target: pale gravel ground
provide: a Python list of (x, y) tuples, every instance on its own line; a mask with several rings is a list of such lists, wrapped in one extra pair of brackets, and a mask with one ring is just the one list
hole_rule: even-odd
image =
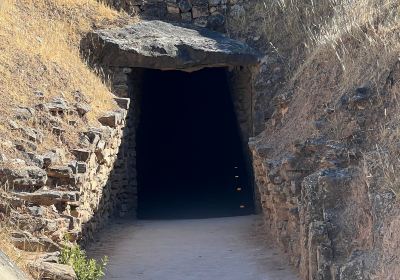
[(265, 244), (256, 230), (259, 220), (258, 216), (237, 217), (193, 220), (132, 221), (128, 220), (117, 221), (102, 232), (97, 242), (87, 249), (90, 256), (97, 257), (104, 255), (110, 256), (106, 279), (133, 280), (293, 280), (298, 279), (296, 275), (286, 262), (286, 258)]

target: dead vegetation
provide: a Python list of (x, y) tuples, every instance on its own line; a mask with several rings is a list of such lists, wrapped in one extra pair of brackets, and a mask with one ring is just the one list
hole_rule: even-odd
[(230, 22), (233, 26), (232, 30), (241, 30), (236, 36), (249, 39), (249, 34), (264, 38), (270, 54), (279, 58), (285, 66), (286, 83), (281, 86), (277, 95), (289, 96), (292, 102), (289, 112), (281, 119), (282, 124), (277, 132), (275, 127), (267, 126), (270, 130), (268, 135), (275, 134), (270, 141), (276, 148), (277, 153), (286, 150), (294, 138), (299, 140), (318, 136), (313, 123), (330, 110), (325, 130), (333, 140), (341, 141), (357, 129), (351, 127), (359, 116), (345, 117), (339, 113), (336, 107), (342, 97), (351, 93), (361, 86), (371, 89), (371, 106), (367, 108), (366, 126), (361, 129), (365, 136), (366, 153), (363, 153), (366, 172), (369, 179), (374, 180), (376, 186), (389, 188), (398, 193), (400, 189), (398, 156), (400, 131), (398, 113), (400, 109), (398, 101), (398, 66), (400, 46), (399, 42), (400, 20), (400, 2), (393, 0), (367, 0), (359, 1), (337, 0), (323, 0), (319, 1), (307, 0), (258, 1), (247, 13), (237, 16), (235, 21)]
[[(78, 123), (78, 127), (73, 134), (68, 127), (64, 127), (67, 133), (66, 138), (70, 145), (74, 145), (77, 139), (76, 132), (97, 124), (97, 119), (100, 114), (115, 108), (109, 88), (103, 84), (101, 78), (89, 68), (79, 54), (79, 41), (89, 30), (98, 27), (122, 24), (133, 20), (117, 12), (94, 0), (41, 0), (37, 1), (19, 0), (2, 0), (0, 15), (0, 94), (1, 98), (0, 111), (0, 136), (4, 146), (9, 144), (3, 142), (19, 138), (18, 132), (10, 130), (9, 121), (13, 116), (13, 110), (18, 107), (31, 107), (37, 104), (39, 96), (44, 96), (43, 102), (47, 102), (56, 97), (61, 97), (70, 102), (75, 102), (77, 92), (90, 104), (91, 110), (87, 116), (86, 122)], [(57, 137), (46, 129), (44, 140), (39, 149), (44, 150), (62, 145)], [(4, 147), (3, 153), (13, 154), (13, 149)], [(29, 127), (35, 123), (28, 123)]]
[[(31, 128), (41, 132), (44, 140), (37, 143), (37, 153), (42, 153), (57, 148), (63, 148), (68, 153), (68, 149), (77, 145), (79, 132), (87, 130), (91, 126), (98, 126), (97, 120), (100, 115), (116, 108), (109, 87), (103, 83), (101, 73), (97, 73), (90, 69), (80, 55), (79, 46), (81, 38), (94, 28), (125, 24), (134, 20), (94, 0), (0, 0), (0, 166), (4, 155), (6, 159), (25, 158), (15, 148), (15, 142), (24, 137), (21, 129), (13, 129), (10, 121), (22, 128)], [(54, 97), (60, 97), (70, 103), (77, 102), (77, 96), (90, 105), (90, 112), (82, 119), (77, 119), (74, 127), (70, 126), (67, 119), (63, 120), (61, 129), (65, 129), (65, 137), (61, 138), (53, 133), (51, 127), (43, 126), (37, 119), (41, 113), (37, 108), (34, 118), (27, 120), (19, 120), (15, 118), (15, 109), (20, 108), (32, 108), (37, 104), (50, 102)], [(19, 266), (27, 272), (27, 257), (22, 251), (15, 249), (11, 242), (10, 237), (13, 228), (2, 208), (6, 203), (0, 189), (0, 249), (12, 259)]]
[(373, 105), (367, 114), (370, 121), (365, 128), (366, 141), (368, 147), (364, 155), (364, 161), (367, 175), (370, 181), (374, 181), (375, 187), (381, 189), (391, 189), (398, 194), (400, 190), (398, 151), (399, 147), (398, 136), (399, 138), (398, 113), (400, 109), (398, 101), (399, 90), (398, 85), (398, 63), (400, 46), (399, 42), (400, 20), (400, 2), (391, 0), (368, 0), (366, 1), (346, 1), (334, 7), (335, 12), (331, 20), (321, 28), (320, 32), (310, 37), (311, 45), (311, 55), (317, 53), (326, 54), (329, 49), (335, 53), (336, 63), (330, 66), (341, 72), (336, 89), (336, 101), (343, 95), (361, 86), (365, 86), (371, 89), (371, 101)]
[(6, 212), (10, 209), (2, 209), (5, 207), (8, 208), (10, 207), (8, 203), (6, 198), (7, 196), (5, 192), (1, 186), (0, 191), (0, 250), (4, 253), (12, 260), (27, 274), (25, 275), (29, 275), (28, 262), (27, 253), (23, 251), (16, 249), (13, 245), (11, 241), (11, 237), (12, 227), (9, 220), (9, 217), (3, 214), (3, 211)]

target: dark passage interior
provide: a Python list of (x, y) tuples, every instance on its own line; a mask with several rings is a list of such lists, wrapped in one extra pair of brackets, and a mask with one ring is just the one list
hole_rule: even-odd
[(209, 68), (194, 72), (146, 70), (143, 77), (139, 103), (140, 113), (137, 134), (137, 165), (139, 193), (138, 217), (144, 219), (181, 218), (199, 218), (253, 214), (254, 207), (252, 186), (245, 161), (245, 156), (232, 100), (225, 68)]

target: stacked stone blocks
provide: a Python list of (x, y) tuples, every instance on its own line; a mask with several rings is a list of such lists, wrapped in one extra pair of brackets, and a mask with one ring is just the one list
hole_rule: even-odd
[(153, 18), (172, 21), (192, 23), (200, 26), (223, 31), (225, 28), (226, 15), (232, 7), (243, 2), (242, 0), (107, 0), (107, 3), (119, 9), (124, 10), (130, 14), (135, 14), (140, 15), (146, 18)]

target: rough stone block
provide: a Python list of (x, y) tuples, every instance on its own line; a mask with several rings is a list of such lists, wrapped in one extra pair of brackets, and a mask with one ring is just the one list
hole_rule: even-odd
[(121, 122), (123, 118), (123, 116), (121, 112), (116, 112), (116, 111), (114, 112), (110, 112), (99, 118), (99, 121), (102, 125), (107, 126), (112, 128), (116, 128)]
[(173, 14), (178, 14), (180, 13), (180, 9), (177, 4), (167, 4), (167, 9), (168, 13)]
[(65, 129), (64, 129), (60, 127), (53, 127), (52, 129), (52, 133), (57, 136), (61, 136), (65, 133)]
[(56, 98), (54, 98), (53, 101), (46, 104), (45, 103), (45, 108), (53, 115), (62, 115), (66, 114), (69, 110), (70, 108), (68, 102), (64, 99), (60, 97)]
[(179, 8), (182, 13), (185, 13), (190, 11), (192, 7), (192, 5), (190, 1), (188, 0), (177, 0), (177, 3)]
[(13, 232), (11, 240), (16, 248), (26, 251), (31, 252), (53, 252), (58, 251), (60, 250), (60, 246), (47, 237), (42, 236), (38, 238), (31, 235), (30, 233), (26, 232)]
[(67, 166), (52, 166), (47, 169), (47, 173), (48, 177), (63, 178), (71, 178), (73, 177), (73, 173), (71, 167)]
[(72, 267), (68, 265), (66, 265), (55, 263), (51, 263), (43, 261), (39, 262), (31, 262), (29, 265), (30, 270), (35, 274), (36, 273), (40, 273), (41, 277), (41, 279), (54, 280), (77, 280), (77, 277)]
[(89, 104), (82, 102), (80, 102), (75, 105), (75, 107), (77, 112), (80, 117), (82, 117), (86, 115), (91, 109)]
[(192, 13), (190, 12), (186, 13), (182, 13), (181, 15), (182, 19), (182, 21), (187, 22), (191, 22), (193, 18), (192, 17)]
[(11, 188), (16, 190), (31, 191), (43, 186), (46, 184), (48, 178), (46, 172), (42, 169), (38, 167), (34, 166), (24, 166), (26, 167), (8, 168), (0, 168), (0, 184), (4, 184), (8, 182), (8, 183)]
[(193, 18), (205, 17), (209, 15), (209, 11), (207, 6), (193, 6), (192, 10), (192, 14)]
[(23, 192), (19, 193), (13, 193), (14, 196), (19, 198), (25, 201), (33, 203), (37, 205), (48, 206), (54, 205), (59, 202), (68, 203), (74, 203), (79, 202), (79, 192), (75, 191), (48, 191), (42, 190), (44, 191), (39, 191), (32, 193)]
[(208, 0), (210, 6), (216, 6), (221, 4), (221, 0)]
[(87, 172), (88, 168), (86, 163), (84, 162), (78, 162), (77, 165), (77, 173), (81, 173), (82, 174)]
[(153, 3), (145, 3), (141, 6), (142, 12), (143, 10), (142, 15), (146, 17), (156, 18), (161, 19), (165, 17), (167, 12), (167, 10), (166, 3), (162, 2), (155, 2)]
[[(236, 41), (211, 30), (194, 26), (181, 25), (177, 23), (173, 24), (157, 20), (151, 21), (144, 21), (121, 28), (100, 30), (90, 33), (83, 44), (87, 44), (86, 50), (96, 49), (93, 59), (98, 59), (104, 64), (112, 64), (116, 66), (123, 66), (142, 67), (162, 69), (189, 69), (198, 65), (209, 66), (223, 64), (245, 66), (258, 64), (258, 53), (244, 43)], [(193, 15), (199, 18), (209, 14), (208, 8), (201, 6), (195, 6)], [(207, 24), (207, 16), (205, 16), (205, 27)], [(185, 50), (177, 52), (176, 49)], [(181, 14), (184, 21), (185, 15)], [(175, 37), (170, 35), (175, 33)]]
[(122, 109), (127, 110), (129, 109), (131, 100), (129, 99), (131, 98), (123, 98), (118, 97), (114, 98), (114, 99), (119, 107)]
[(87, 162), (89, 160), (91, 153), (91, 151), (84, 149), (75, 149), (70, 152), (75, 156), (78, 161)]

